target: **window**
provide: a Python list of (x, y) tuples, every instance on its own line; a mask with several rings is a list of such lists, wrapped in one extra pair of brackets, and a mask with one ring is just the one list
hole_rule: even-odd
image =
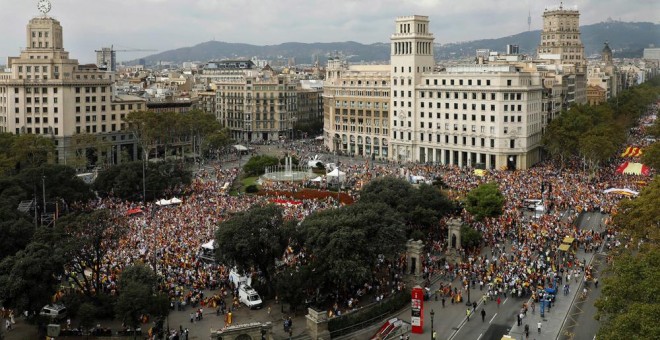
[(510, 139), (510, 148), (513, 149), (515, 148), (515, 139)]

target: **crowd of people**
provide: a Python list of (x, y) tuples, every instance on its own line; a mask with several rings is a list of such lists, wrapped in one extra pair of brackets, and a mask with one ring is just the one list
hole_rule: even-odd
[[(450, 198), (461, 198), (481, 183), (496, 182), (506, 200), (503, 215), (477, 222), (464, 210), (460, 217), (481, 232), (485, 249), (461, 249), (453, 262), (446, 260), (448, 252), (446, 233), (430, 233), (426, 241), (428, 253), (423, 269), (426, 276), (441, 275), (447, 283), (441, 287), (441, 294), (450, 298), (452, 302), (459, 301), (469, 285), (480, 286), (486, 299), (495, 299), (503, 294), (531, 295), (537, 299), (544, 293), (539, 288), (558, 287), (570, 273), (575, 279), (587, 270), (585, 263), (571, 252), (557, 249), (567, 235), (575, 239), (575, 247), (591, 252), (607, 240), (613, 239), (614, 229), (604, 225), (602, 232), (576, 228), (575, 221), (580, 211), (599, 211), (605, 213), (615, 213), (617, 203), (626, 196), (602, 193), (606, 188), (617, 187), (639, 190), (645, 185), (646, 177), (619, 174), (614, 171), (620, 158), (615, 158), (594, 172), (585, 171), (577, 159), (568, 160), (565, 164), (547, 161), (525, 171), (488, 170), (483, 173), (475, 173), (473, 169), (448, 165), (375, 163), (367, 160), (342, 165), (348, 192), (357, 197), (362, 186), (375, 178), (393, 176), (409, 179), (413, 176), (420, 176), (431, 181), (438, 179), (448, 187)], [(127, 217), (127, 233), (105, 259), (101, 289), (112, 294), (117, 293), (117, 282), (123, 268), (139, 261), (151, 265), (162, 280), (160, 290), (168, 293), (177, 309), (187, 305), (218, 308), (234, 290), (228, 279), (230, 268), (226, 265), (205, 261), (200, 258), (200, 246), (214, 238), (215, 228), (233, 213), (246, 210), (255, 205), (268, 203), (285, 197), (270, 197), (255, 195), (229, 196), (228, 191), (241, 172), (236, 168), (226, 169), (216, 165), (197, 174), (193, 182), (186, 190), (181, 203), (161, 207), (152, 202), (142, 205), (111, 199), (95, 201), (96, 208), (106, 208), (121, 214), (138, 209), (142, 212)], [(383, 262), (381, 279), (355, 286), (354, 294), (341, 297), (328, 313), (339, 316), (343, 310), (354, 310), (365, 294), (373, 294), (378, 302), (386, 294), (402, 289), (401, 277), (406, 273), (405, 261)], [(335, 206), (333, 201), (303, 200), (294, 204), (283, 204), (285, 218), (301, 220), (314, 212)], [(324, 151), (322, 145), (311, 143), (284, 143), (288, 153), (304, 160)], [(641, 127), (632, 131), (629, 142), (633, 145), (644, 145), (644, 127), (648, 122), (648, 114), (642, 121)], [(524, 213), (526, 199), (543, 199), (543, 214)], [(301, 183), (263, 183), (266, 188), (285, 191), (296, 191), (302, 188)], [(284, 263), (295, 265), (305, 254), (282, 254)], [(439, 231), (446, 227), (448, 219), (442, 219)], [(219, 291), (210, 297), (204, 295), (207, 290)], [(458, 278), (459, 285), (451, 285)]]

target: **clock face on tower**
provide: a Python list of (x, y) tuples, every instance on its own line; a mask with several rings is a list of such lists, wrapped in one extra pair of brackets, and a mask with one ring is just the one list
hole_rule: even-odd
[(37, 6), (39, 11), (43, 13), (44, 15), (49, 12), (51, 8), (51, 4), (50, 1), (46, 0), (39, 0)]

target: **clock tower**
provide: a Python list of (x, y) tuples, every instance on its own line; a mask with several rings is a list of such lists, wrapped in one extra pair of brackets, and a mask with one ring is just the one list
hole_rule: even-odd
[(434, 36), (429, 30), (429, 20), (427, 16), (414, 15), (412, 16), (397, 17), (395, 25), (395, 32), (391, 37), (391, 95), (390, 116), (392, 155), (393, 159), (403, 162), (417, 161), (419, 157), (415, 155), (416, 139), (414, 131), (418, 124), (416, 115), (417, 101), (415, 93), (416, 86), (420, 84), (423, 73), (428, 73), (434, 70), (435, 63), (433, 47), (434, 43)]

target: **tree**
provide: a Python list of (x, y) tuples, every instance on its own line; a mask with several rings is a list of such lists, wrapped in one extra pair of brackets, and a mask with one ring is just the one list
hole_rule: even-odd
[(372, 181), (365, 185), (360, 194), (360, 202), (366, 204), (379, 203), (383, 203), (401, 215), (409, 233), (414, 229), (426, 229), (437, 225), (440, 218), (450, 213), (453, 208), (452, 202), (436, 187), (430, 186), (426, 184), (421, 184), (418, 188), (414, 188), (411, 184), (404, 180), (392, 177), (384, 177)]
[(324, 294), (330, 294), (336, 292), (344, 293), (350, 290), (351, 285), (359, 285), (373, 278), (373, 271), (379, 260), (379, 256), (388, 259), (395, 259), (404, 248), (406, 239), (405, 226), (399, 215), (383, 203), (359, 203), (337, 209), (319, 212), (306, 218), (301, 224), (302, 238), (305, 249), (311, 253), (308, 262), (312, 272), (317, 279), (309, 289), (317, 289)]
[(658, 214), (658, 202), (660, 202), (660, 178), (656, 176), (647, 187), (642, 190), (637, 198), (624, 200), (620, 201), (618, 211), (614, 218), (614, 224), (620, 227), (623, 231), (631, 236), (635, 239), (643, 239), (655, 244), (660, 241), (660, 214)]
[(64, 251), (68, 263), (66, 267), (69, 273), (68, 277), (86, 297), (93, 298), (100, 291), (103, 268), (103, 260), (110, 251), (118, 246), (119, 240), (125, 232), (124, 217), (107, 209), (102, 209), (71, 214), (59, 220), (56, 225), (56, 231), (65, 236), (58, 246)]
[(29, 134), (22, 134), (14, 138), (12, 145), (12, 153), (15, 161), (19, 163), (22, 169), (40, 166), (47, 163), (54, 158), (55, 146), (52, 140), (39, 135)]
[(85, 202), (95, 196), (86, 183), (76, 176), (75, 170), (68, 166), (52, 164), (44, 164), (39, 167), (22, 170), (16, 177), (22, 184), (24, 190), (32, 196), (35, 188), (38, 189), (38, 193), (42, 193), (42, 185), (45, 184), (46, 200), (50, 202), (62, 199), (68, 204), (76, 202)]
[(224, 148), (232, 143), (228, 129), (225, 128), (218, 131), (212, 133), (207, 136), (203, 141), (201, 145), (203, 153), (208, 156), (215, 153), (216, 157), (219, 157), (218, 153)]
[(89, 329), (93, 326), (96, 319), (96, 316), (98, 312), (97, 307), (91, 303), (85, 302), (80, 305), (77, 315), (79, 315), (80, 323), (83, 329)]
[(70, 144), (70, 148), (73, 150), (74, 158), (67, 160), (67, 164), (77, 169), (86, 169), (90, 166), (95, 166), (99, 164), (106, 164), (110, 163), (110, 160), (101, 158), (101, 153), (109, 150), (110, 143), (104, 141), (99, 137), (95, 135), (87, 133), (80, 133), (72, 136)]
[(63, 273), (64, 258), (61, 254), (61, 251), (48, 242), (43, 240), (58, 237), (47, 230), (40, 230), (33, 241), (23, 250), (19, 251), (14, 255), (6, 258), (0, 263), (0, 298), (6, 305), (14, 307), (19, 310), (25, 310), (37, 313), (44, 305), (50, 303), (58, 283), (57, 277)]
[(217, 250), (217, 258), (222, 262), (237, 267), (241, 272), (253, 268), (260, 270), (264, 277), (270, 291), (272, 287), (271, 281), (275, 268), (275, 260), (283, 256), (285, 250), (288, 245), (288, 236), (282, 232), (284, 222), (281, 208), (273, 205), (256, 206), (244, 212), (239, 212), (227, 220), (221, 222), (216, 233), (216, 241), (219, 246)]
[[(145, 315), (150, 315), (160, 319), (169, 313), (169, 304), (167, 298), (156, 292), (156, 287), (158, 283), (158, 279), (154, 272), (148, 267), (142, 264), (137, 264), (124, 268), (119, 280), (119, 294), (115, 308), (116, 316), (129, 326), (134, 330), (140, 325), (140, 316)], [(137, 337), (134, 332), (134, 339)]]
[(258, 155), (250, 158), (247, 163), (242, 167), (246, 177), (263, 175), (265, 172), (265, 168), (269, 166), (275, 166), (279, 164), (279, 160), (275, 157), (266, 155)]
[[(115, 165), (100, 173), (93, 184), (93, 188), (103, 197), (110, 196), (118, 197), (126, 200), (137, 201), (142, 199), (143, 185), (142, 169), (143, 163), (138, 161)], [(151, 200), (161, 198), (167, 193), (175, 192), (176, 189), (191, 183), (192, 179), (192, 172), (184, 166), (186, 165), (176, 162), (169, 161), (156, 163), (150, 162), (146, 167), (145, 172), (145, 176), (147, 200)]]
[(616, 127), (612, 124), (600, 124), (582, 135), (579, 139), (579, 153), (583, 156), (593, 173), (596, 171), (601, 163), (604, 162), (612, 156), (616, 151), (618, 147), (625, 139), (622, 134), (618, 132)]
[(465, 209), (469, 212), (479, 221), (487, 217), (495, 217), (501, 215), (504, 203), (504, 197), (498, 187), (497, 183), (492, 182), (479, 185), (478, 187), (470, 191), (465, 199)]
[(657, 322), (657, 317), (660, 313), (660, 287), (657, 283), (660, 279), (660, 250), (656, 243), (653, 247), (634, 254), (626, 251), (615, 257), (603, 280), (601, 296), (595, 304), (598, 310), (596, 317), (601, 321), (603, 326), (598, 331), (598, 339), (612, 340), (619, 339), (660, 339), (660, 327)]
[(643, 163), (657, 170), (660, 170), (660, 142), (655, 142), (648, 147), (643, 149), (642, 160)]
[(465, 225), (461, 226), (461, 246), (464, 248), (473, 248), (477, 247), (481, 244), (482, 238), (482, 233), (472, 227)]

